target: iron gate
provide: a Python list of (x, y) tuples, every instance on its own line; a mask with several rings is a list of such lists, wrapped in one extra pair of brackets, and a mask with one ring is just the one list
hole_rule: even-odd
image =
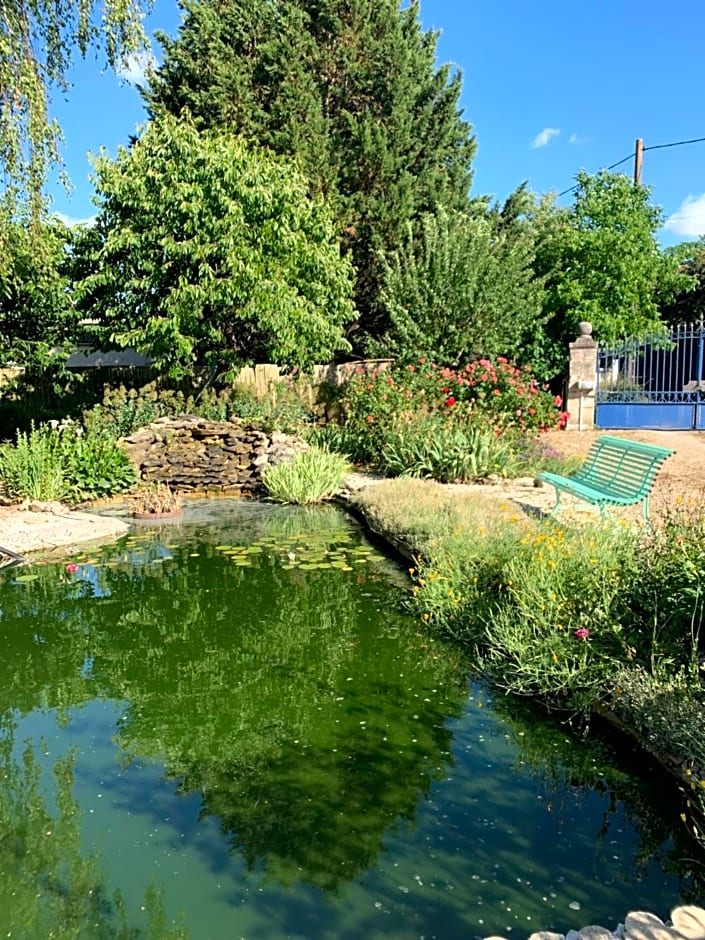
[(627, 339), (610, 347), (600, 346), (598, 350), (595, 423), (599, 428), (628, 429), (705, 430), (705, 378), (704, 373), (705, 323), (689, 326), (683, 325), (636, 339)]

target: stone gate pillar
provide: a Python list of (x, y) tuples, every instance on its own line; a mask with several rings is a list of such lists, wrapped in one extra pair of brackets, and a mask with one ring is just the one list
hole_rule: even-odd
[(592, 323), (581, 321), (578, 325), (578, 335), (575, 341), (569, 344), (569, 362), (568, 395), (565, 409), (571, 414), (565, 428), (572, 430), (593, 429), (595, 417), (595, 395), (597, 375), (597, 345), (592, 337)]

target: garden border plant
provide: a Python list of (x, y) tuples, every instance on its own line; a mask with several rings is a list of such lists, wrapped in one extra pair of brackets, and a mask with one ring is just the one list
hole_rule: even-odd
[(526, 516), (495, 495), (448, 493), (438, 484), (416, 480), (389, 480), (364, 490), (353, 498), (353, 507), (365, 517), (372, 528), (414, 558), (410, 604), (420, 618), (473, 650), (478, 667), (498, 692), (528, 697), (547, 706), (583, 715), (607, 712), (636, 734), (641, 745), (662, 759), (680, 776), (687, 796), (683, 820), (705, 848), (705, 753), (699, 740), (690, 733), (694, 718), (705, 711), (705, 660), (699, 629), (704, 605), (699, 584), (705, 572), (705, 514), (702, 506), (677, 507), (654, 532), (636, 531), (617, 520), (574, 527)]

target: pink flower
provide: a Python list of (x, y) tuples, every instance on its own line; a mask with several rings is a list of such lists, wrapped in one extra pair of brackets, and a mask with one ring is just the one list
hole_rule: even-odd
[(65, 571), (68, 573), (74, 573), (78, 571), (78, 565), (75, 563), (68, 563), (65, 567)]
[(590, 635), (590, 630), (586, 628), (578, 628), (574, 633), (575, 637), (581, 640), (586, 640)]
[(554, 404), (555, 402), (556, 407), (561, 407), (563, 403), (563, 399), (560, 395), (556, 395), (554, 399)]
[(493, 395), (495, 396), (499, 396), (501, 393), (499, 389), (497, 388), (496, 387), (493, 391)]
[(375, 419), (374, 420), (374, 416), (370, 415), (368, 415), (366, 420), (367, 420), (368, 423), (373, 423)]

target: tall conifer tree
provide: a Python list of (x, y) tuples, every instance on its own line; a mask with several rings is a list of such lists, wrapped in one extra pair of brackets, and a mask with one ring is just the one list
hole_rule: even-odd
[(222, 127), (277, 152), (295, 156), (311, 182), (312, 190), (325, 196), (331, 203), (345, 249), (350, 249), (357, 271), (356, 298), (363, 335), (354, 338), (356, 347), (364, 346), (364, 335), (380, 336), (385, 326), (380, 290), (384, 256), (401, 245), (410, 224), (440, 208), (461, 209), (467, 206), (475, 141), (459, 107), (461, 76), (435, 64), (437, 34), (422, 30), (417, 0), (401, 10), (397, 0), (183, 0), (184, 19), (176, 39), (161, 38), (165, 61), (144, 92), (151, 114), (190, 112), (200, 127)]

